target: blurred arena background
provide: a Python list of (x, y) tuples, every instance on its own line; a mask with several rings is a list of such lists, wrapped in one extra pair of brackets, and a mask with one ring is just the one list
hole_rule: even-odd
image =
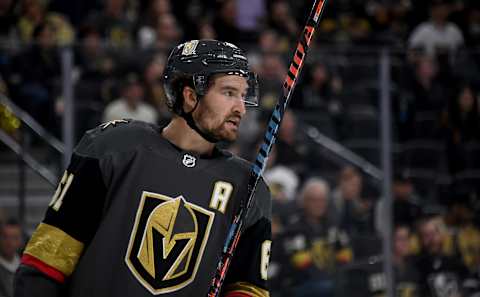
[[(269, 273), (273, 297), (308, 296), (428, 296), (437, 297), (480, 296), (480, 96), (480, 2), (476, 0), (395, 1), (391, 0), (329, 0), (300, 80), (281, 128), (276, 147), (265, 175), (273, 194), (273, 248)], [(242, 124), (239, 142), (225, 147), (247, 159), (252, 159), (270, 112), (281, 93), (287, 66), (313, 1), (293, 0), (201, 0), (183, 1), (155, 0), (0, 0), (0, 224), (0, 261), (13, 246), (20, 251), (26, 239), (41, 220), (67, 162), (67, 157), (84, 132), (105, 121), (127, 117), (162, 124), (168, 122), (170, 115), (165, 106), (161, 79), (166, 57), (172, 46), (189, 39), (212, 38), (232, 42), (246, 50), (260, 81), (260, 107), (249, 111)], [(11, 226), (22, 229), (22, 242), (12, 239)]]

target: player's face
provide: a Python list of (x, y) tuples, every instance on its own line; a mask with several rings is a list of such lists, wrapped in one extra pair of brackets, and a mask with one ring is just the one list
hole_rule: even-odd
[(206, 94), (200, 101), (199, 105), (195, 111), (193, 116), (199, 127), (201, 129), (208, 134), (218, 140), (232, 141), (236, 140), (240, 123), (246, 111), (245, 106), (244, 99), (247, 93), (248, 86), (246, 78), (235, 75), (222, 75), (213, 76), (213, 80), (210, 85)]

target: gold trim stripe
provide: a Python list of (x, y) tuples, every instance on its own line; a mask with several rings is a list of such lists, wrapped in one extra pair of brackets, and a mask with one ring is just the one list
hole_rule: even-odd
[(33, 234), (26, 248), (24, 253), (33, 256), (46, 264), (60, 271), (66, 276), (71, 275), (82, 253), (84, 246), (85, 245), (58, 228), (45, 223), (41, 223)]
[(253, 297), (269, 297), (270, 295), (268, 291), (260, 288), (254, 285), (247, 282), (237, 282), (235, 283), (227, 286), (226, 290), (227, 294), (229, 292), (239, 292), (247, 294)]

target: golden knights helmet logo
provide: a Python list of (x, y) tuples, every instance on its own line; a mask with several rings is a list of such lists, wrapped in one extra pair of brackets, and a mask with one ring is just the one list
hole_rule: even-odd
[(155, 295), (172, 292), (181, 289), (193, 281), (197, 271), (207, 242), (214, 217), (214, 213), (196, 205), (188, 202), (181, 196), (174, 198), (150, 192), (143, 192), (140, 204), (138, 209), (125, 260), (128, 267), (142, 285)]

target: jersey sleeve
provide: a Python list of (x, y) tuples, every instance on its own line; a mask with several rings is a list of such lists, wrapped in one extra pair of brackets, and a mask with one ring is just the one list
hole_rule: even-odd
[[(36, 296), (36, 291), (43, 287), (51, 287), (52, 281), (60, 285), (72, 274), (85, 248), (90, 242), (95, 234), (102, 217), (106, 193), (105, 178), (102, 168), (104, 164), (95, 149), (93, 132), (84, 136), (72, 155), (70, 163), (62, 177), (49, 205), (44, 218), (30, 238), (22, 257), (21, 267), (18, 271), (16, 277), (17, 297), (24, 296)], [(41, 296), (52, 296), (45, 294)]]
[(263, 180), (259, 183), (253, 207), (248, 216), (246, 228), (242, 234), (233, 258), (225, 283), (223, 296), (228, 297), (264, 297), (269, 296), (267, 281), (267, 275), (271, 246), (271, 200), (269, 191)]

